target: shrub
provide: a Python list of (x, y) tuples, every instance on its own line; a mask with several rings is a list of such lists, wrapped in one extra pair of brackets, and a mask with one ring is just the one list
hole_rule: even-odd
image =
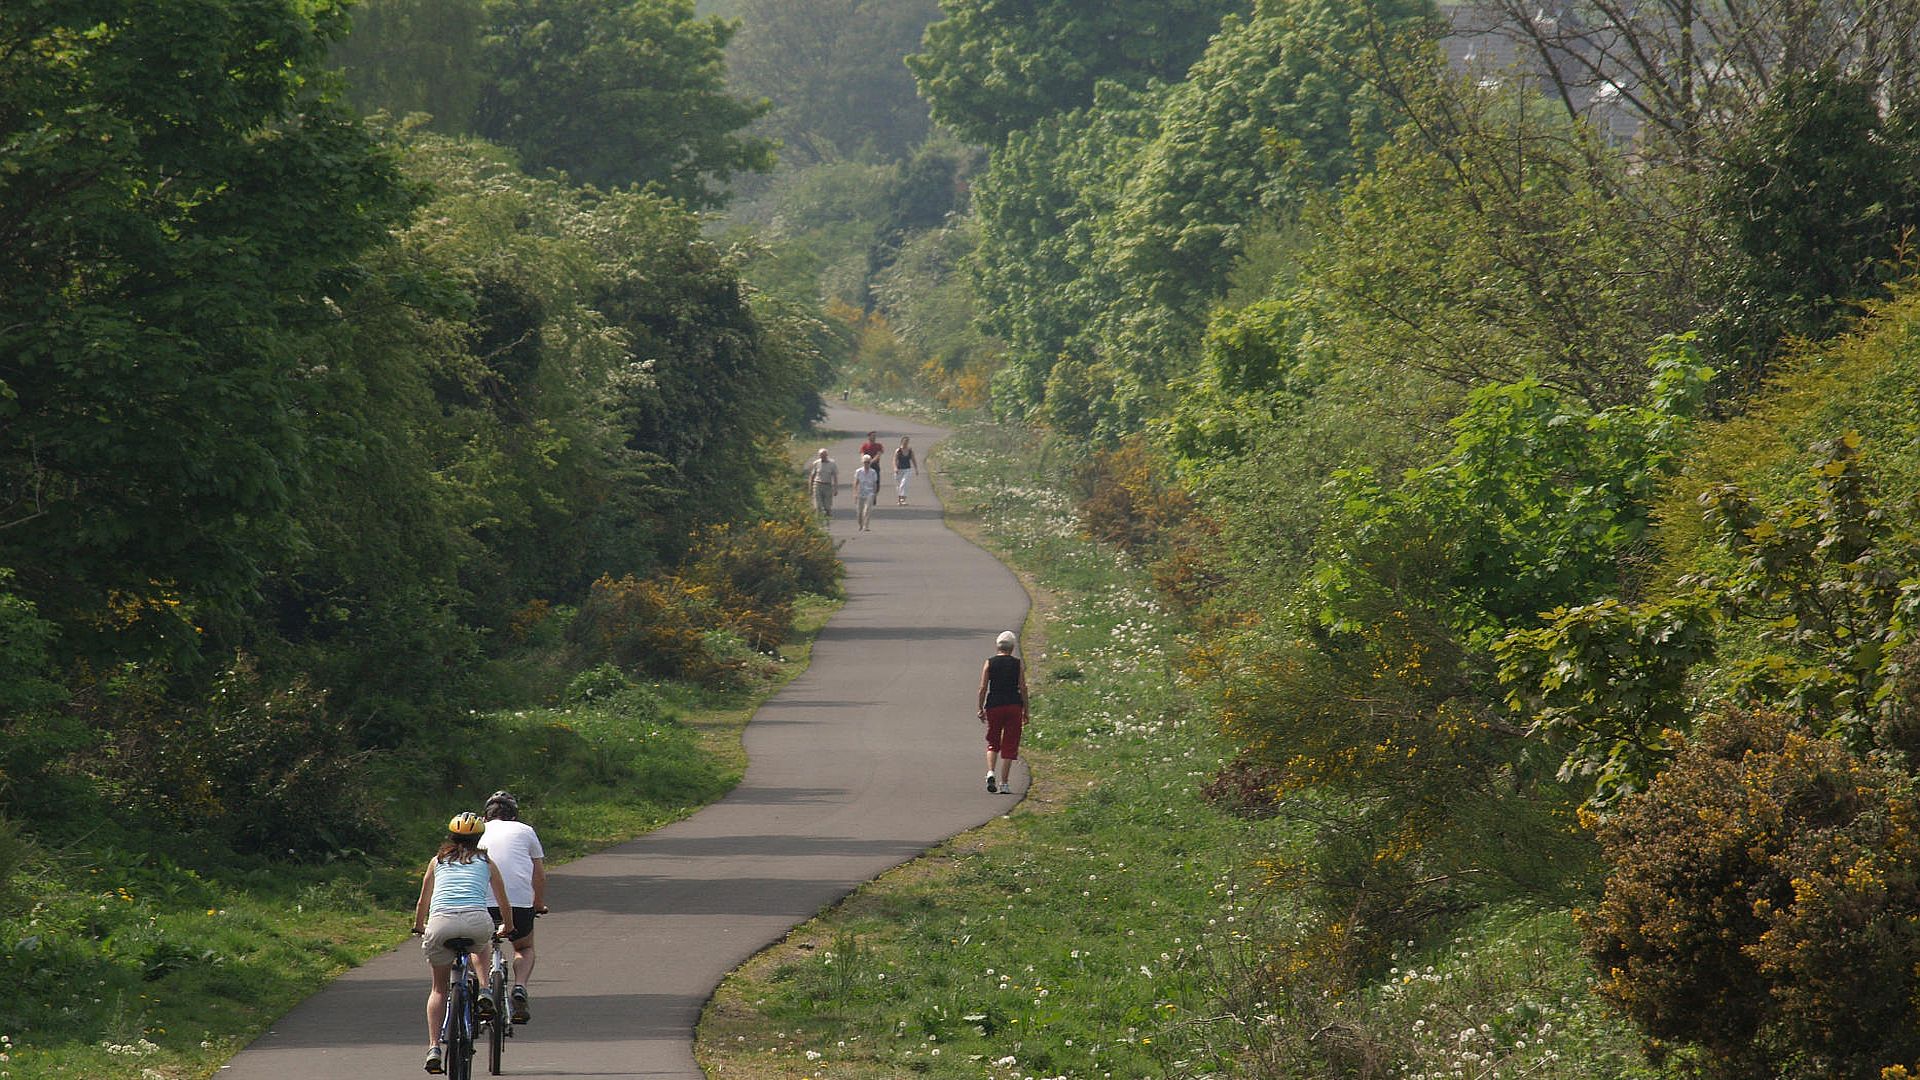
[(780, 517), (739, 525), (720, 524), (703, 532), (692, 549), (687, 576), (712, 586), (725, 588), (767, 608), (785, 606), (804, 594), (830, 594), (837, 589), (842, 572), (830, 538), (817, 524), (809, 511), (795, 500)]
[(635, 688), (636, 684), (618, 667), (610, 663), (604, 663), (582, 671), (571, 680), (565, 692), (564, 699), (567, 704), (574, 705), (601, 703), (615, 698)]
[(1206, 801), (1224, 812), (1248, 819), (1263, 819), (1275, 816), (1279, 808), (1278, 794), (1283, 783), (1283, 774), (1279, 767), (1242, 751), (1220, 769), (1202, 789), (1202, 796)]
[(13, 879), (34, 852), (34, 845), (16, 822), (0, 815), (0, 911), (8, 910), (7, 902), (13, 891)]
[(1158, 462), (1144, 437), (1135, 436), (1108, 450), (1097, 453), (1079, 471), (1078, 482), (1085, 493), (1080, 508), (1083, 522), (1093, 539), (1113, 543), (1128, 550), (1139, 551), (1156, 547), (1163, 537), (1195, 514), (1194, 502)]
[(50, 709), (59, 698), (62, 688), (50, 678), (48, 647), (54, 636), (55, 626), (39, 616), (36, 606), (8, 590), (13, 571), (0, 566), (0, 800), (22, 781), (37, 779), (47, 763), (82, 744), (82, 734)]
[(1837, 739), (1815, 735), (1779, 714), (1731, 711), (1705, 718), (1666, 771), (1598, 829), (1611, 874), (1598, 909), (1583, 917), (1587, 949), (1603, 976), (1599, 989), (1660, 1043), (1697, 1046), (1707, 1075), (1719, 1078), (1765, 1076), (1791, 1080), (1876, 1079), (1883, 1068), (1920, 1059), (1920, 920), (1920, 805), (1914, 777), (1852, 753)]
[(650, 724), (667, 719), (667, 709), (660, 697), (650, 688), (634, 681), (615, 664), (603, 663), (579, 673), (570, 683), (564, 695), (565, 702), (570, 705), (595, 707), (618, 713), (631, 722)]
[(663, 677), (698, 678), (704, 663), (702, 629), (717, 624), (711, 589), (672, 575), (642, 580), (629, 575), (616, 580), (605, 575), (593, 584), (569, 635), (590, 657), (601, 658), (625, 671)]
[(276, 684), (263, 677), (252, 657), (239, 653), (230, 668), (216, 678), (204, 702), (182, 703), (168, 698), (162, 672), (131, 668), (94, 686), (81, 699), (81, 715), (98, 734), (98, 744), (79, 762), (131, 816), (188, 830), (203, 830), (243, 851), (316, 855), (377, 845), (386, 832), (361, 778), (367, 755), (356, 748), (354, 733), (327, 709), (326, 696), (300, 676)]
[(567, 636), (589, 659), (606, 660), (625, 672), (687, 679), (719, 688), (736, 686), (744, 659), (756, 651), (770, 651), (783, 642), (792, 622), (792, 602), (805, 593), (828, 593), (836, 589), (841, 571), (830, 540), (805, 509), (794, 502), (786, 515), (749, 524), (720, 524), (700, 533), (681, 572), (647, 578), (605, 576), (596, 582)]

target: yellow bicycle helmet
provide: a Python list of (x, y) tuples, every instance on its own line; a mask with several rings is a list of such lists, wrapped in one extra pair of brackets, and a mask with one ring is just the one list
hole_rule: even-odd
[(477, 814), (467, 811), (455, 815), (448, 823), (447, 830), (450, 835), (458, 837), (479, 836), (484, 830), (485, 824), (482, 818)]

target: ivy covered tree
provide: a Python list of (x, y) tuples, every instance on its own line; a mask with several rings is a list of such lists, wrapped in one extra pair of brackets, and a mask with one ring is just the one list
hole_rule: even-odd
[(991, 146), (1047, 117), (1093, 104), (1095, 85), (1108, 80), (1137, 90), (1155, 82), (1177, 82), (1203, 50), (1226, 14), (1247, 9), (1246, 0), (1131, 0), (1094, 4), (1070, 0), (941, 0), (946, 18), (928, 28), (923, 51), (906, 60), (935, 119), (970, 140)]
[(773, 144), (743, 130), (769, 109), (769, 104), (737, 98), (726, 91), (724, 51), (736, 24), (695, 15), (693, 0), (485, 0), (482, 56), (486, 78), (474, 121), (476, 133), (520, 151), (528, 167), (561, 169), (580, 182), (606, 187), (647, 185), (699, 209), (724, 202), (722, 186), (733, 175), (771, 168)]
[(1231, 17), (1185, 79), (1167, 93), (1156, 135), (1127, 168), (1128, 179), (1104, 247), (1124, 292), (1103, 333), (1110, 352), (1143, 392), (1157, 392), (1195, 351), (1208, 306), (1220, 297), (1234, 262), (1259, 224), (1294, 214), (1308, 194), (1331, 189), (1369, 163), (1399, 115), (1368, 74), (1379, 67), (1435, 64), (1430, 35), (1435, 11), (1429, 0), (1374, 0), (1360, 4), (1286, 0), (1259, 3), (1249, 18)]
[[(1117, 204), (1124, 181), (1123, 169), (1154, 129), (1156, 96), (1107, 83), (1100, 88), (1093, 108), (1064, 113), (1011, 136), (992, 156), (988, 171), (975, 188), (973, 204), (982, 235), (974, 258), (985, 328), (1007, 344), (1005, 364), (994, 380), (995, 410), (1009, 416), (1037, 414), (1046, 399), (1048, 378), (1063, 359), (1081, 365), (1093, 358), (1098, 346), (1091, 334), (1096, 319), (1119, 293), (1118, 283), (1105, 275), (1096, 250), (1099, 226)], [(1085, 419), (1063, 404), (1059, 418), (1084, 431)]]

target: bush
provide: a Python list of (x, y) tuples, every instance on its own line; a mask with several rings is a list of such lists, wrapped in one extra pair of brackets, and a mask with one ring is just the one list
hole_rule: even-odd
[(628, 720), (644, 724), (660, 722), (667, 717), (666, 705), (653, 690), (632, 680), (618, 667), (610, 663), (603, 663), (579, 673), (570, 683), (564, 695), (566, 704), (592, 706), (620, 713)]
[(39, 616), (36, 606), (8, 590), (13, 571), (0, 566), (0, 801), (24, 780), (37, 780), (48, 763), (83, 744), (84, 735), (50, 709), (61, 695), (61, 687), (49, 677), (48, 647), (56, 631), (52, 624)]
[(361, 771), (368, 756), (356, 748), (354, 733), (328, 710), (325, 693), (313, 689), (303, 675), (276, 685), (262, 676), (252, 658), (241, 653), (213, 684), (205, 702), (183, 703), (168, 698), (162, 672), (131, 668), (93, 687), (81, 699), (81, 716), (98, 735), (98, 744), (78, 762), (130, 816), (182, 829), (209, 832), (242, 851), (318, 855), (376, 846), (387, 833), (366, 791)]
[(1602, 824), (1598, 834), (1612, 872), (1598, 909), (1584, 917), (1587, 950), (1603, 974), (1600, 989), (1661, 1045), (1697, 1046), (1706, 1075), (1718, 1078), (1775, 1077), (1781, 1080), (1873, 1080), (1887, 1067), (1920, 1059), (1920, 924), (1912, 917), (1920, 905), (1920, 786), (1905, 772), (1853, 754), (1839, 741), (1809, 733), (1778, 714), (1730, 712), (1706, 718), (1646, 793), (1623, 800), (1620, 815)]
[(795, 498), (782, 517), (741, 525), (722, 524), (707, 529), (697, 540), (691, 553), (687, 575), (703, 583), (728, 590), (767, 608), (787, 606), (803, 594), (832, 594), (839, 585), (842, 569), (827, 533), (817, 525), (810, 511)]
[(590, 657), (604, 659), (625, 672), (698, 679), (704, 666), (703, 629), (718, 623), (711, 589), (672, 575), (643, 580), (629, 575), (616, 580), (605, 575), (593, 584), (569, 635)]
[(1194, 503), (1160, 464), (1143, 437), (1135, 436), (1110, 449), (1099, 452), (1079, 470), (1079, 484), (1085, 493), (1080, 508), (1085, 527), (1094, 539), (1115, 544), (1128, 550), (1140, 551), (1157, 547), (1165, 535), (1195, 515)]
[(589, 658), (610, 662), (625, 672), (689, 680), (722, 689), (737, 687), (746, 659), (781, 645), (792, 623), (792, 602), (806, 593), (828, 593), (837, 588), (841, 570), (828, 536), (796, 501), (786, 515), (746, 525), (724, 524), (709, 528), (697, 537), (682, 571), (646, 579), (601, 577), (595, 584), (567, 636)]
[(571, 680), (565, 692), (564, 699), (568, 705), (598, 704), (615, 698), (635, 688), (637, 684), (618, 667), (610, 663), (603, 663), (582, 671)]

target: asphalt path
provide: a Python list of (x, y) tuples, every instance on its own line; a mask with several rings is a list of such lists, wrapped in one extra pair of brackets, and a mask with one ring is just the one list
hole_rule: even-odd
[[(1029, 600), (1015, 578), (993, 558), (946, 528), (925, 472), (939, 469), (939, 428), (836, 407), (828, 420), (843, 483), (830, 527), (846, 567), (846, 604), (817, 637), (810, 668), (760, 708), (744, 731), (749, 768), (734, 792), (684, 821), (551, 871), (548, 894), (553, 913), (539, 922), (532, 1019), (509, 1043), (504, 1072), (515, 1077), (701, 1078), (693, 1053), (693, 1031), (705, 1002), (728, 971), (872, 878), (947, 838), (1006, 812), (1018, 797), (986, 793), (982, 728), (973, 715), (979, 672), (999, 630), (1020, 630)], [(217, 1075), (224, 1080), (346, 1079), (424, 1075), (426, 963), (412, 939), (345, 975), (289, 1013)], [(906, 507), (895, 506), (890, 463), (870, 532), (855, 532), (850, 481), (865, 432), (875, 430), (890, 450), (909, 434), (923, 463)], [(1026, 791), (1025, 769), (1015, 769), (1013, 787)], [(483, 1047), (475, 1075), (486, 1075)], [(526, 816), (538, 827), (537, 805)]]

